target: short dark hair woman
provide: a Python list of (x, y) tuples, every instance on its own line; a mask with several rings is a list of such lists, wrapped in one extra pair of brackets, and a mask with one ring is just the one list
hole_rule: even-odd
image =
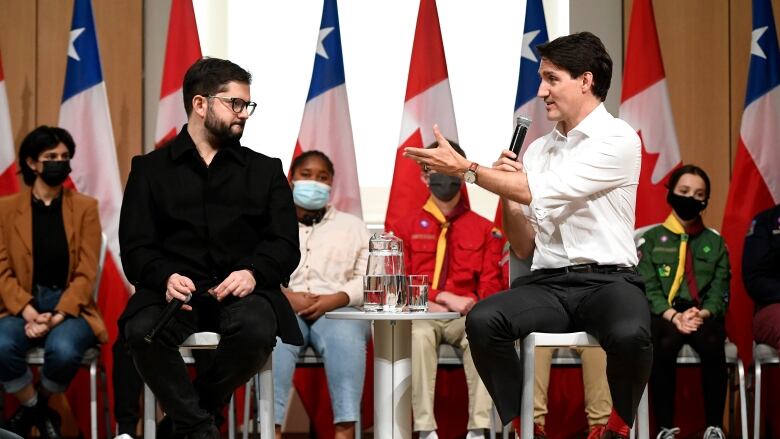
[[(62, 187), (70, 172), (70, 160), (75, 152), (75, 144), (69, 133), (61, 128), (40, 126), (24, 137), (19, 152), (19, 168), (26, 186), (20, 193), (0, 198), (0, 353), (0, 380), (6, 392), (16, 395), (21, 407), (2, 427), (28, 438), (31, 427), (36, 424), (43, 438), (59, 437), (59, 420), (55, 412), (48, 408), (48, 396), (65, 391), (76, 372), (87, 349), (107, 340), (107, 331), (93, 299), (101, 240), (97, 200)], [(45, 362), (40, 375), (40, 382), (36, 385), (25, 359), (28, 350), (41, 345), (45, 350)]]

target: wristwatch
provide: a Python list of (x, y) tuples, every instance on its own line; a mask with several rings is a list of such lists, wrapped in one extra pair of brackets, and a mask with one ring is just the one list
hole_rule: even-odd
[(477, 182), (477, 170), (479, 166), (476, 162), (472, 162), (468, 169), (465, 171), (464, 176), (464, 181), (467, 183), (473, 184)]

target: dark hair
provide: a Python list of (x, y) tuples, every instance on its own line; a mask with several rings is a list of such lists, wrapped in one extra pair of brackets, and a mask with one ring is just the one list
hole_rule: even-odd
[(55, 148), (61, 143), (65, 145), (69, 152), (71, 159), (75, 154), (75, 144), (72, 137), (69, 132), (61, 128), (42, 125), (33, 130), (22, 140), (19, 151), (18, 164), (25, 184), (31, 186), (34, 182), (36, 178), (36, 174), (28, 165), (26, 159), (30, 158), (37, 162), (41, 153)]
[(331, 174), (331, 176), (335, 176), (334, 166), (330, 158), (324, 153), (318, 150), (310, 150), (300, 154), (292, 161), (290, 169), (290, 176), (294, 175), (294, 174), (298, 167), (299, 167), (310, 158), (317, 158), (322, 160), (325, 164), (327, 169)]
[(611, 81), (613, 63), (602, 42), (598, 37), (589, 32), (582, 32), (560, 37), (552, 41), (536, 46), (540, 56), (549, 60), (552, 64), (569, 72), (572, 77), (576, 78), (587, 72), (591, 72), (593, 76), (593, 84), (592, 88), (593, 94), (602, 101), (606, 99)]
[(670, 176), (667, 184), (668, 192), (672, 193), (678, 182), (681, 177), (686, 174), (691, 174), (696, 175), (702, 178), (705, 184), (705, 194), (707, 201), (710, 197), (710, 179), (704, 170), (696, 165), (688, 164), (689, 165), (684, 165), (674, 170)]
[(206, 96), (210, 96), (225, 90), (226, 86), (229, 82), (235, 82), (251, 84), (251, 74), (233, 62), (224, 59), (204, 57), (197, 61), (189, 68), (185, 74), (183, 82), (183, 100), (186, 114), (189, 116), (192, 110), (192, 100), (196, 95)]
[[(454, 140), (447, 139), (448, 142), (456, 152), (458, 152), (462, 157), (466, 158), (466, 155), (464, 151), (457, 142), (453, 141)], [(438, 141), (435, 141), (424, 148), (428, 149), (435, 148), (439, 147)]]

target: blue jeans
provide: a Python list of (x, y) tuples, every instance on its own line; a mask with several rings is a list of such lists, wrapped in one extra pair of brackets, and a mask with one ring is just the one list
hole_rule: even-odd
[[(68, 317), (41, 338), (29, 339), (24, 332), (25, 320), (18, 316), (7, 316), (0, 319), (0, 381), (8, 394), (21, 390), (32, 382), (32, 375), (26, 361), (26, 354), (32, 347), (44, 346), (44, 363), (41, 374), (41, 385), (52, 393), (64, 392), (76, 373), (86, 350), (96, 345), (98, 341), (85, 319)], [(33, 306), (40, 312), (53, 312), (62, 295), (62, 290), (36, 286), (33, 290)]]
[[(294, 373), (299, 354), (309, 345), (322, 357), (324, 365), (333, 411), (334, 423), (356, 422), (359, 418), (365, 372), (366, 347), (370, 334), (370, 321), (338, 320), (321, 317), (313, 322), (304, 320), (298, 317), (298, 323), (304, 338), (304, 346), (296, 346), (283, 343), (278, 339), (273, 354), (273, 363), (275, 408), (275, 422), (278, 426), (283, 423)], [(345, 307), (338, 310), (348, 310), (352, 308)]]

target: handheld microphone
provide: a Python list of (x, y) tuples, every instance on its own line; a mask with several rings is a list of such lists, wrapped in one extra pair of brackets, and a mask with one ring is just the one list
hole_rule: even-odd
[(157, 334), (166, 327), (173, 316), (182, 306), (186, 302), (176, 299), (172, 299), (166, 306), (157, 321), (154, 327), (144, 336), (144, 340), (148, 343), (152, 343)]
[(520, 156), (519, 154), (526, 135), (527, 131), (533, 121), (530, 118), (522, 116), (517, 116), (516, 123), (509, 149), (516, 155), (516, 160), (519, 160)]

